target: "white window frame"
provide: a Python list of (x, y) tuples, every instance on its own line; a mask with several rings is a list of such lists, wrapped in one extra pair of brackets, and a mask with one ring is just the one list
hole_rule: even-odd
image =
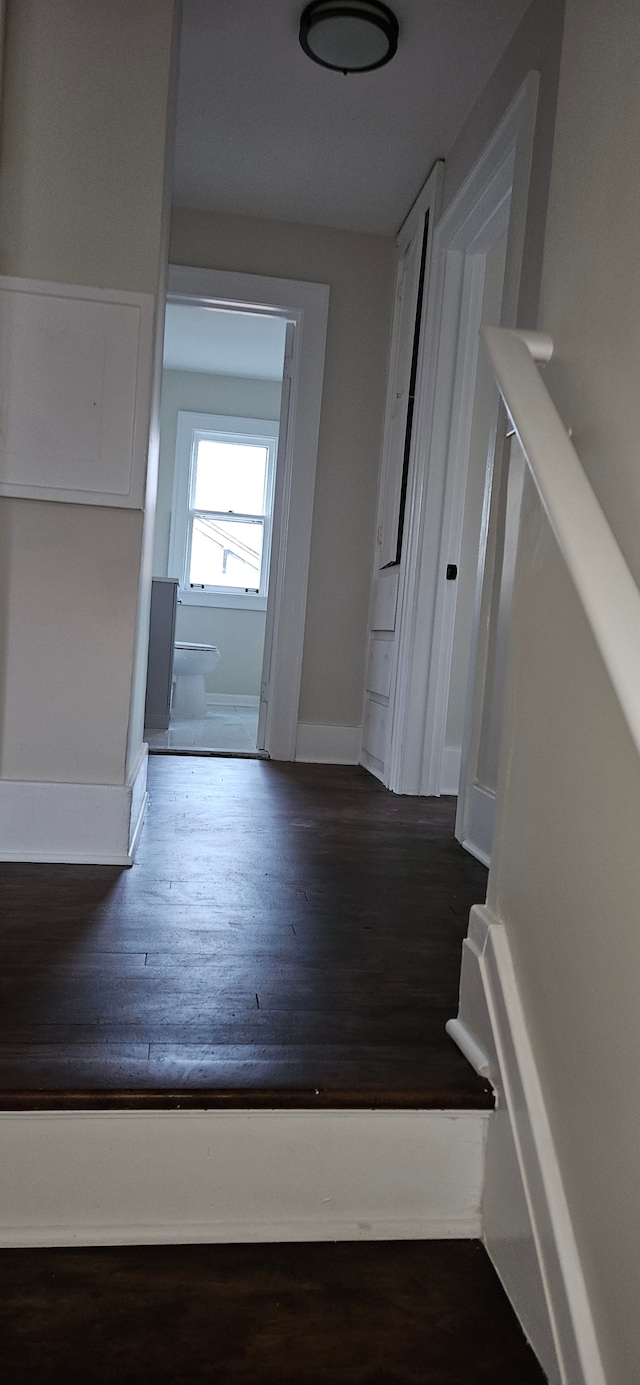
[(168, 292), (170, 301), (277, 316), (294, 326), (289, 354), (285, 356), (285, 371), (281, 406), (279, 452), (275, 492), (271, 569), (267, 603), (258, 746), (273, 759), (286, 761), (295, 759), (300, 694), (313, 509), (329, 300), (329, 285), (226, 271), (169, 265)]
[[(182, 411), (178, 412), (173, 494), (169, 551), (169, 575), (179, 580), (179, 600), (186, 605), (266, 611), (268, 589), (279, 426), (277, 421)], [(218, 441), (265, 446), (268, 454), (263, 539), (263, 558), (259, 592), (246, 591), (242, 588), (223, 589), (218, 587), (192, 588), (189, 583), (191, 548), (192, 518), (199, 512), (192, 503), (198, 442), (211, 435)]]

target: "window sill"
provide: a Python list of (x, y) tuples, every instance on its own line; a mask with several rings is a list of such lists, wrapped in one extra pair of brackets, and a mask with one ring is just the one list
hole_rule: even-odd
[(244, 594), (232, 593), (228, 594), (186, 590), (178, 588), (178, 604), (185, 606), (196, 606), (212, 608), (245, 610), (266, 612), (267, 598), (253, 593)]

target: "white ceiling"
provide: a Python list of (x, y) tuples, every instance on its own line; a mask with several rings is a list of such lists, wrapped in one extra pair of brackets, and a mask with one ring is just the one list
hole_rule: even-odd
[(283, 319), (178, 304), (168, 303), (166, 310), (163, 364), (166, 369), (201, 372), (211, 374), (278, 381), (282, 380), (286, 325)]
[(400, 22), (399, 50), (390, 65), (374, 72), (345, 76), (311, 63), (298, 44), (298, 22), (305, 0), (185, 0), (179, 91), (173, 204), (255, 216), (306, 222), (387, 235), (395, 234), (436, 158), (446, 155), (527, 7), (529, 0), (389, 0)]

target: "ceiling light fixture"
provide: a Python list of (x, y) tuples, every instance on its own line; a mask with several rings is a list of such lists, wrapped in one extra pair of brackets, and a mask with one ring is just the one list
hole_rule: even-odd
[(302, 13), (300, 23), (300, 43), (307, 56), (320, 65), (343, 73), (372, 71), (388, 63), (396, 52), (399, 29), (398, 21), (390, 9), (378, 0), (311, 0)]

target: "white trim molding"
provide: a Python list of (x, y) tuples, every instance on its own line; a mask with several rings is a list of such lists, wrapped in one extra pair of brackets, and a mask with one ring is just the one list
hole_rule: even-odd
[[(464, 824), (467, 830), (460, 838), (462, 846), (488, 868), (490, 864), (495, 810), (495, 793), (475, 782), (467, 787), (466, 811), (464, 815)], [(458, 822), (462, 820), (461, 814)]]
[(55, 783), (0, 780), (0, 860), (49, 863), (132, 866), (142, 828), (148, 799), (146, 788), (148, 755), (148, 746), (144, 743), (126, 783), (120, 785)]
[(587, 1290), (540, 1082), (516, 980), (506, 929), (483, 905), (471, 910), (469, 934), (464, 944), (458, 1019), (446, 1027), (470, 1061), (477, 1054), (497, 1091), (498, 1110), (489, 1130), (486, 1179), (483, 1200), (484, 1237), (487, 1249), (524, 1328), (552, 1385), (606, 1385)]
[(323, 1110), (0, 1112), (0, 1165), (3, 1171), (0, 1246), (147, 1244), (202, 1242), (312, 1241), (478, 1237), (480, 1233), (480, 1206), (488, 1112)]
[(362, 728), (298, 723), (297, 732), (295, 760), (303, 762), (342, 765), (358, 765), (360, 756)]

